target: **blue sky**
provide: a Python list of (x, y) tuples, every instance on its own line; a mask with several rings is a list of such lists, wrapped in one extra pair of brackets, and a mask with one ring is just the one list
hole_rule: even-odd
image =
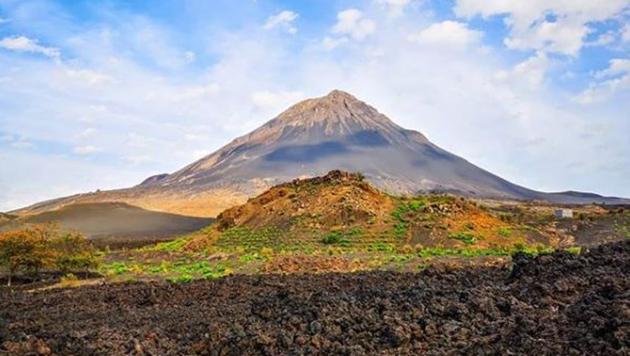
[(630, 0), (539, 1), (433, 0), (295, 1), (77, 1), (0, 0), (0, 211), (16, 208), (41, 200), (74, 193), (134, 185), (151, 174), (174, 171), (269, 120), (298, 99), (324, 95), (334, 88), (346, 90), (376, 107), (400, 125), (423, 132), (436, 144), (516, 183), (544, 191), (579, 190), (630, 197)]

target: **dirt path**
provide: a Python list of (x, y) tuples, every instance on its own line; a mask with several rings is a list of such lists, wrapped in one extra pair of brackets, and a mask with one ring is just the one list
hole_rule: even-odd
[(33, 293), (0, 291), (0, 350), (18, 354), (30, 353), (79, 354), (132, 354), (173, 355), (201, 353), (214, 355), (273, 354), (489, 354), (628, 354), (630, 350), (630, 241), (625, 241), (594, 249), (578, 256), (564, 252), (536, 258), (516, 257), (513, 272), (503, 268), (481, 268), (461, 270), (440, 270), (432, 268), (418, 274), (375, 272), (351, 274), (239, 276), (181, 285), (145, 283), (95, 286)]

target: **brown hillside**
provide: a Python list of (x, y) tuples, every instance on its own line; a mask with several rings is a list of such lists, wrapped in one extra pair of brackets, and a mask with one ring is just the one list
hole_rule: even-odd
[[(297, 226), (319, 229), (324, 228), (333, 229), (346, 228), (352, 225), (361, 225), (366, 224), (370, 221), (383, 220), (391, 210), (393, 206), (393, 199), (379, 191), (365, 181), (362, 175), (335, 170), (322, 177), (298, 180), (278, 185), (240, 206), (229, 209), (220, 214), (217, 219), (218, 227), (221, 231), (234, 226), (253, 228), (260, 228), (271, 225), (281, 228), (291, 228)], [(307, 224), (300, 224), (300, 221), (308, 220)]]
[(0, 213), (0, 224), (11, 221), (15, 219), (16, 219), (16, 217), (10, 214), (2, 213)]
[(208, 244), (218, 250), (244, 249), (252, 251), (267, 248), (290, 250), (310, 249), (325, 246), (344, 248), (375, 250), (390, 250), (420, 246), (427, 247), (462, 248), (497, 248), (539, 244), (553, 245), (558, 243), (535, 229), (502, 220), (498, 214), (469, 200), (448, 195), (429, 194), (410, 197), (397, 197), (381, 192), (365, 180), (361, 174), (344, 172), (335, 170), (322, 177), (299, 179), (276, 186), (240, 206), (228, 209), (217, 217), (216, 225), (194, 240), (189, 247), (202, 248)]

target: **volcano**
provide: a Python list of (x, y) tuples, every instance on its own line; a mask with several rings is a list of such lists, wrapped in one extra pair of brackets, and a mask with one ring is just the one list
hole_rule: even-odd
[(402, 128), (374, 108), (343, 91), (335, 90), (324, 96), (299, 102), (257, 129), (236, 139), (217, 151), (171, 174), (162, 174), (150, 177), (137, 186), (126, 189), (77, 195), (34, 205), (20, 212), (39, 212), (78, 202), (98, 202), (113, 201), (124, 202), (147, 209), (197, 216), (215, 216), (224, 209), (239, 204), (276, 184), (299, 178), (319, 176), (336, 169), (362, 173), (368, 181), (383, 191), (394, 194), (415, 194), (425, 192), (444, 192), (472, 197), (521, 200), (542, 200), (558, 203), (623, 203), (627, 200), (577, 192), (553, 193), (541, 193), (509, 182), (435, 145), (419, 132)]

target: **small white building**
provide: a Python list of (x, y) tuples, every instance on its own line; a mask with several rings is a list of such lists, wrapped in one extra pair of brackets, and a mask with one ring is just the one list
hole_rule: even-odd
[(555, 217), (558, 218), (573, 218), (573, 210), (571, 209), (556, 209), (554, 213)]

